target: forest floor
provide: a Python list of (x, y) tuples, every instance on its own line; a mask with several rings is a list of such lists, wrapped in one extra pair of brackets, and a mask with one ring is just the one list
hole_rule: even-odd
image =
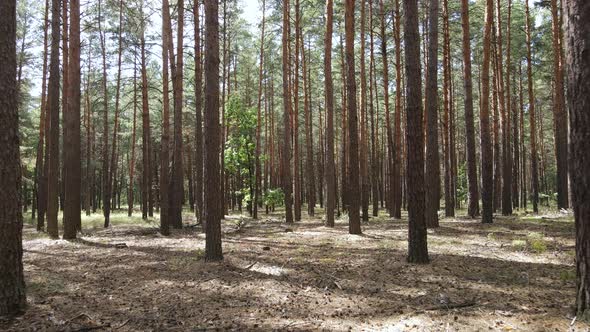
[[(225, 259), (222, 263), (204, 263), (203, 258), (205, 239), (198, 226), (174, 231), (171, 237), (160, 236), (154, 219), (147, 223), (136, 217), (128, 218), (122, 212), (113, 216), (113, 227), (103, 230), (100, 214), (83, 218), (84, 231), (77, 241), (51, 240), (28, 224), (24, 228), (24, 263), (28, 293), (28, 311), (22, 316), (9, 321), (0, 321), (0, 330), (19, 331), (100, 331), (307, 330), (365, 331), (372, 330), (406, 331), (509, 331), (513, 330), (548, 331), (586, 330), (589, 326), (575, 320), (571, 313), (575, 296), (574, 227), (572, 214), (523, 215), (512, 217), (496, 217), (493, 224), (484, 225), (475, 220), (461, 218), (441, 220), (440, 228), (427, 231), (431, 263), (427, 265), (406, 264), (407, 240), (407, 220), (395, 221), (380, 215), (363, 225), (363, 235), (349, 235), (346, 217), (339, 219), (334, 229), (324, 227), (320, 219), (307, 218), (293, 225), (286, 225), (279, 215), (264, 216), (258, 222), (236, 214), (223, 221), (223, 244)], [(189, 225), (196, 223), (187, 210), (184, 221)]]

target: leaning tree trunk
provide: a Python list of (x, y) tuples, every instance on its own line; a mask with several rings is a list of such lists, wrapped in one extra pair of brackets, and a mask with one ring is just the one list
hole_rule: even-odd
[[(21, 173), (19, 149), (18, 93), (16, 81), (16, 0), (5, 0), (0, 3), (0, 60), (2, 64), (0, 68), (0, 120), (0, 175), (0, 215), (0, 272), (0, 283), (2, 287), (0, 294), (0, 316), (12, 315), (20, 312), (25, 309), (26, 303), (25, 287), (22, 258), (23, 253), (22, 246), (22, 215), (20, 195), (21, 189)], [(56, 4), (54, 0), (54, 10)]]

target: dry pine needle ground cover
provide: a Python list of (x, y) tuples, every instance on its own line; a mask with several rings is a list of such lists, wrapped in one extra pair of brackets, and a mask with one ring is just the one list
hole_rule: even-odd
[[(432, 262), (428, 265), (410, 265), (405, 262), (407, 243), (407, 220), (393, 221), (384, 217), (374, 218), (363, 226), (364, 236), (347, 235), (347, 219), (341, 218), (334, 229), (324, 227), (320, 219), (307, 219), (292, 226), (284, 225), (279, 215), (263, 216), (259, 222), (233, 215), (223, 222), (225, 262), (209, 264), (203, 262), (204, 236), (198, 227), (188, 227), (168, 237), (159, 236), (156, 222), (147, 223), (121, 215), (114, 216), (112, 229), (102, 229), (99, 214), (84, 218), (85, 230), (78, 241), (52, 241), (26, 224), (24, 232), (24, 260), (28, 291), (29, 310), (22, 316), (9, 321), (0, 321), (0, 330), (20, 331), (164, 331), (243, 330), (432, 331), (516, 330), (539, 331), (587, 330), (587, 325), (573, 320), (570, 312), (575, 292), (573, 224), (572, 215), (497, 217), (494, 224), (484, 226), (474, 219), (442, 219), (440, 229), (429, 230), (429, 249)], [(187, 211), (185, 222), (194, 223)]]

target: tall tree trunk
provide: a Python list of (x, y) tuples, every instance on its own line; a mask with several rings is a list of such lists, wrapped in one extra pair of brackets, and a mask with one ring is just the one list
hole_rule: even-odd
[(254, 219), (258, 219), (258, 203), (260, 199), (261, 183), (261, 178), (262, 176), (260, 159), (261, 147), (261, 135), (262, 113), (261, 115), (264, 71), (264, 45), (265, 23), (265, 16), (266, 4), (264, 0), (262, 2), (262, 15), (261, 36), (259, 60), (259, 79), (258, 81), (259, 85), (257, 103), (257, 116), (256, 139), (255, 164), (255, 186), (252, 206)]
[(366, 70), (365, 55), (366, 39), (365, 35), (366, 17), (366, 9), (365, 0), (361, 0), (361, 6), (360, 41), (360, 83), (361, 87), (360, 98), (360, 151), (359, 155), (360, 161), (360, 170), (361, 202), (362, 220), (366, 222), (369, 220), (369, 191), (370, 187), (368, 169), (368, 156), (367, 129), (367, 93)]
[(588, 198), (590, 190), (590, 156), (588, 152), (590, 148), (590, 111), (590, 59), (587, 52), (590, 47), (590, 7), (587, 1), (579, 0), (563, 1), (565, 5), (565, 39), (567, 52), (568, 98), (568, 104), (570, 111), (570, 170), (572, 190), (572, 203), (574, 210), (576, 230), (576, 261), (577, 279), (576, 310), (579, 317), (586, 317), (590, 308), (590, 276), (589, 272), (590, 262), (589, 252), (590, 244), (590, 230), (587, 225), (590, 218), (590, 202)]
[(137, 116), (137, 46), (134, 52), (134, 65), (133, 88), (133, 120), (131, 140), (130, 144), (131, 146), (131, 154), (129, 162), (129, 184), (127, 197), (128, 201), (128, 216), (131, 217), (133, 213), (134, 203), (134, 186), (135, 164), (136, 138)]
[(86, 127), (86, 167), (85, 200), (85, 208), (87, 217), (91, 215), (91, 209), (93, 192), (94, 169), (92, 163), (93, 157), (92, 130), (93, 132), (92, 113), (92, 106), (90, 100), (90, 83), (91, 61), (91, 47), (88, 48), (87, 69), (84, 98), (85, 100), (85, 109), (86, 113), (85, 117)]
[(299, 175), (300, 162), (299, 151), (299, 77), (300, 65), (299, 48), (301, 30), (300, 27), (300, 4), (299, 0), (295, 0), (295, 41), (294, 64), (294, 72), (291, 73), (293, 82), (292, 81), (293, 97), (292, 121), (293, 157), (293, 175), (294, 189), (293, 193), (294, 215), (294, 221), (301, 221), (301, 183)]
[(346, 0), (345, 13), (346, 60), (348, 74), (346, 82), (347, 88), (347, 104), (349, 139), (350, 143), (349, 154), (349, 180), (348, 178), (349, 189), (352, 194), (348, 197), (349, 231), (350, 234), (361, 234), (360, 211), (359, 182), (359, 145), (357, 103), (357, 91), (355, 71), (354, 45), (355, 29), (354, 13), (355, 7), (355, 0)]
[[(142, 168), (142, 217), (145, 221), (148, 217), (150, 209), (151, 187), (152, 182), (151, 171), (150, 141), (151, 137), (150, 130), (149, 104), (147, 72), (147, 67), (145, 40), (145, 25), (142, 23), (141, 27), (140, 48), (141, 46), (141, 65), (142, 87)], [(143, 8), (139, 9), (143, 16)], [(142, 22), (145, 20), (142, 17)]]
[(196, 0), (194, 3), (194, 26), (195, 44), (194, 48), (195, 56), (195, 110), (196, 115), (195, 132), (195, 177), (195, 192), (196, 196), (195, 201), (196, 206), (195, 211), (196, 216), (199, 223), (203, 224), (204, 213), (203, 208), (203, 126), (202, 103), (202, 74), (201, 37), (199, 5), (200, 1)]
[[(307, 187), (306, 192), (308, 207), (308, 216), (314, 216), (315, 212), (315, 189), (316, 180), (314, 172), (313, 133), (312, 121), (311, 92), (310, 70), (308, 71), (309, 66), (307, 65), (305, 48), (303, 34), (300, 34), (301, 42), (301, 49), (303, 69), (304, 102), (305, 132), (306, 157), (305, 170), (306, 176), (305, 176)], [(311, 57), (311, 51), (307, 54)]]
[[(326, 104), (326, 127), (325, 131), (326, 141), (326, 160), (325, 165), (326, 187), (326, 225), (329, 227), (334, 227), (334, 213), (336, 202), (336, 182), (334, 154), (334, 98), (332, 72), (332, 48), (333, 26), (333, 0), (327, 0), (326, 5), (326, 28), (324, 40), (324, 65)], [(284, 36), (283, 40), (287, 39)]]
[[(425, 97), (426, 117), (426, 162), (425, 185), (426, 191), (425, 200), (426, 204), (425, 209), (426, 226), (432, 228), (438, 227), (438, 211), (440, 203), (440, 161), (438, 135), (438, 52), (438, 26), (439, 4), (438, 0), (429, 0), (429, 28), (428, 61), (426, 77)], [(448, 115), (448, 96), (445, 95), (445, 109)], [(446, 70), (445, 72), (445, 82), (448, 83)]]
[(170, 25), (168, 28), (168, 43), (173, 82), (174, 110), (174, 139), (172, 168), (169, 187), (170, 188), (169, 197), (170, 201), (169, 210), (169, 224), (175, 228), (182, 228), (182, 203), (184, 191), (183, 168), (183, 152), (182, 121), (183, 93), (183, 57), (184, 5), (184, 0), (178, 0), (178, 17), (176, 63), (176, 67), (174, 64), (174, 56), (172, 44), (172, 35)]
[(551, 0), (552, 27), (553, 39), (554, 67), (555, 90), (553, 111), (554, 119), (555, 152), (556, 156), (557, 176), (557, 200), (558, 208), (565, 209), (569, 208), (568, 187), (568, 156), (567, 123), (567, 116), (564, 97), (564, 85), (563, 81), (564, 75), (561, 52), (562, 49), (560, 15), (558, 15), (558, 9), (557, 0)]
[(68, 70), (69, 76), (68, 81), (67, 92), (68, 96), (67, 101), (68, 105), (64, 112), (65, 123), (66, 127), (64, 141), (64, 156), (65, 172), (68, 176), (64, 179), (66, 188), (65, 197), (66, 199), (64, 213), (64, 239), (75, 239), (77, 230), (81, 229), (81, 146), (80, 123), (81, 99), (80, 90), (81, 86), (80, 53), (80, 4), (78, 0), (70, 0), (70, 24), (69, 53)]
[[(0, 104), (2, 108), (0, 115), (0, 175), (0, 188), (0, 242), (0, 272), (0, 284), (2, 284), (2, 295), (0, 295), (0, 316), (18, 314), (26, 308), (26, 299), (22, 257), (22, 228), (23, 222), (20, 197), (21, 191), (21, 168), (20, 164), (18, 106), (19, 101), (16, 80), (17, 71), (16, 50), (16, 33), (17, 29), (15, 0), (5, 0), (0, 3), (0, 51), (2, 62), (0, 69)], [(54, 13), (59, 4), (54, 0)]]
[(415, 74), (421, 72), (417, 0), (404, 0), (404, 11), (405, 15), (404, 28), (404, 42), (406, 47), (405, 58), (405, 67), (407, 83), (406, 89), (407, 93), (407, 126), (406, 130), (407, 148), (407, 173), (409, 230), (408, 235), (408, 263), (428, 263), (427, 234), (425, 216), (424, 163), (424, 138), (421, 80), (420, 75)]
[[(512, 4), (512, 0), (508, 0), (507, 32), (506, 63), (506, 76), (505, 80), (506, 84), (505, 92), (506, 92), (505, 130), (504, 137), (505, 135), (504, 172), (503, 202), (502, 209), (504, 215), (511, 215), (513, 211), (515, 196), (515, 185), (513, 145), (513, 129), (514, 123), (513, 118), (514, 104), (512, 99), (511, 74), (512, 65), (511, 60), (511, 26)], [(497, 6), (500, 6), (499, 1)]]
[(399, 7), (399, 0), (395, 0), (395, 23), (394, 36), (396, 52), (395, 50), (396, 72), (396, 94), (395, 109), (394, 126), (395, 130), (394, 143), (394, 151), (397, 151), (394, 156), (393, 171), (393, 188), (394, 200), (393, 217), (397, 219), (401, 219), (402, 196), (402, 170), (403, 166), (402, 161), (402, 152), (403, 148), (402, 141), (402, 119), (401, 115), (403, 111), (402, 104), (402, 70), (401, 47), (401, 17)]
[(393, 181), (394, 177), (392, 173), (394, 168), (393, 161), (396, 152), (394, 148), (393, 135), (391, 128), (389, 100), (389, 82), (388, 67), (386, 25), (386, 11), (384, 7), (384, 1), (380, 0), (381, 22), (381, 47), (383, 67), (384, 102), (385, 112), (385, 117), (387, 136), (388, 157), (387, 160), (388, 171), (386, 175), (387, 183), (389, 186), (389, 190), (387, 193), (387, 206), (390, 216), (393, 217), (394, 198), (393, 191), (394, 185)]
[(59, 237), (58, 228), (58, 187), (59, 165), (59, 91), (60, 80), (59, 59), (60, 23), (60, 16), (59, 12), (60, 6), (60, 0), (52, 0), (51, 41), (50, 72), (48, 91), (48, 97), (49, 131), (49, 136), (47, 142), (48, 146), (47, 151), (48, 157), (47, 166), (48, 164), (47, 177), (47, 230), (50, 237), (55, 239)]
[[(453, 118), (451, 114), (452, 110), (451, 79), (450, 50), (450, 40), (448, 10), (448, 0), (443, 0), (443, 61), (444, 101), (443, 106), (444, 110), (443, 129), (444, 152), (445, 188), (445, 213), (446, 217), (454, 217), (455, 213), (454, 209), (455, 205), (454, 199), (453, 180), (453, 165), (452, 160), (454, 145), (452, 141), (452, 126)], [(438, 171), (438, 162), (436, 165)]]
[(103, 131), (102, 154), (102, 200), (103, 204), (104, 226), (106, 229), (110, 224), (110, 208), (111, 186), (109, 167), (109, 151), (108, 146), (109, 142), (108, 135), (109, 137), (108, 126), (108, 106), (107, 71), (106, 48), (106, 40), (105, 33), (102, 29), (102, 23), (101, 0), (99, 0), (98, 3), (99, 10), (98, 19), (98, 23), (102, 60), (102, 72), (103, 106)]
[(45, 227), (45, 215), (47, 204), (47, 175), (46, 170), (47, 166), (45, 161), (47, 160), (48, 150), (44, 149), (47, 142), (48, 128), (49, 119), (47, 101), (47, 78), (48, 58), (49, 52), (48, 48), (49, 12), (49, 0), (45, 0), (45, 11), (43, 25), (44, 36), (43, 49), (43, 57), (41, 99), (41, 112), (39, 126), (39, 140), (36, 157), (36, 168), (37, 194), (36, 198), (37, 202), (37, 231), (42, 231)]
[(290, 67), (289, 60), (290, 56), (289, 47), (289, 12), (289, 0), (284, 0), (283, 7), (282, 47), (283, 97), (283, 123), (284, 129), (283, 136), (283, 143), (281, 159), (282, 175), (282, 184), (284, 195), (285, 204), (286, 222), (293, 223), (292, 198), (292, 181), (290, 164), (291, 150), (291, 127), (290, 123), (291, 101), (291, 97), (289, 83)]
[(520, 150), (522, 151), (521, 164), (521, 203), (526, 211), (528, 197), (527, 196), (527, 163), (525, 139), (524, 120), (524, 92), (522, 79), (522, 62), (519, 66), (519, 110), (520, 116), (519, 120), (520, 132)]
[(169, 84), (169, 49), (170, 40), (172, 34), (168, 30), (171, 24), (170, 22), (169, 5), (168, 1), (164, 0), (162, 9), (163, 13), (162, 34), (162, 53), (163, 65), (162, 69), (163, 81), (163, 85), (162, 89), (163, 93), (162, 133), (160, 151), (160, 180), (159, 184), (160, 188), (160, 232), (164, 235), (169, 235), (170, 219), (170, 198), (169, 194), (170, 186), (170, 159), (169, 147), (170, 149), (169, 132), (170, 126), (169, 119), (170, 115)]
[(538, 211), (539, 189), (538, 162), (537, 143), (536, 136), (535, 101), (532, 70), (532, 60), (531, 49), (532, 45), (531, 36), (531, 21), (529, 9), (529, 0), (525, 0), (526, 31), (527, 57), (527, 70), (528, 84), (529, 106), (530, 131), (531, 159), (531, 173), (533, 210), (536, 214)]
[[(123, 23), (123, 0), (119, 0), (119, 16), (118, 39), (118, 51), (117, 68), (116, 89), (114, 117), (113, 135), (111, 157), (110, 162), (111, 162), (109, 178), (110, 187), (115, 189), (111, 191), (115, 197), (116, 196), (117, 190), (117, 163), (118, 159), (117, 148), (117, 144), (119, 139), (118, 134), (120, 127), (119, 119), (120, 105), (121, 75), (121, 71), (123, 47), (122, 35)], [(117, 206), (113, 202), (110, 206)]]
[(370, 114), (371, 136), (371, 178), (372, 200), (372, 215), (376, 217), (379, 211), (379, 183), (378, 185), (379, 171), (378, 154), (377, 150), (378, 144), (378, 128), (376, 128), (375, 109), (373, 95), (378, 93), (374, 87), (374, 67), (375, 63), (374, 56), (374, 45), (373, 22), (373, 2), (369, 0), (369, 25), (370, 47), (369, 72), (369, 106)]
[(473, 106), (473, 92), (471, 58), (470, 29), (469, 14), (469, 0), (462, 0), (462, 20), (463, 38), (462, 38), (464, 71), (465, 109), (466, 143), (468, 190), (468, 215), (474, 218), (479, 215), (479, 189), (477, 171), (477, 161), (475, 143), (474, 113)]
[(219, 32), (218, 9), (218, 0), (205, 0), (205, 24), (206, 28), (205, 39), (205, 107), (204, 111), (205, 119), (205, 128), (204, 132), (206, 151), (205, 150), (204, 186), (205, 198), (204, 203), (206, 238), (205, 260), (210, 261), (218, 261), (223, 259), (221, 240), (221, 225), (222, 205), (218, 202), (223, 199), (223, 194), (220, 188), (220, 144), (219, 103)]
[(493, 19), (493, 0), (486, 0), (486, 10), (483, 47), (483, 58), (481, 78), (482, 89), (481, 96), (481, 102), (482, 106), (480, 112), (482, 173), (482, 200), (483, 204), (482, 215), (482, 223), (493, 223), (493, 155), (490, 131), (489, 114), (489, 92), (490, 84), (489, 80), (490, 68), (490, 62), (491, 53), (490, 49)]

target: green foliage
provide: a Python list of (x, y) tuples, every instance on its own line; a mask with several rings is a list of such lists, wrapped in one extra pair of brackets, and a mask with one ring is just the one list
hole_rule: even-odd
[(263, 200), (264, 204), (270, 206), (270, 207), (274, 207), (281, 204), (284, 200), (284, 194), (282, 189), (281, 188), (277, 188), (275, 189), (271, 189), (267, 190), (264, 194)]

